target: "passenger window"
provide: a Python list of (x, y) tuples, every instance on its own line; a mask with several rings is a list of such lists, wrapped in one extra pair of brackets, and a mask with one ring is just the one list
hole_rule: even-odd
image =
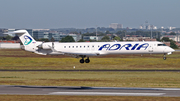
[(85, 46), (84, 47), (85, 49)]
[(63, 47), (66, 48), (66, 46)]
[(71, 47), (74, 48), (74, 46)]
[(70, 49), (70, 46), (69, 47)]
[(78, 46), (75, 47), (78, 48)]

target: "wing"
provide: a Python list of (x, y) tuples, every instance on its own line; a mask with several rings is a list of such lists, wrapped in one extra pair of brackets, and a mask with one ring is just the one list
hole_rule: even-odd
[(58, 51), (53, 48), (54, 47), (49, 46), (52, 51), (53, 52), (49, 54), (54, 55), (66, 55), (71, 56), (77, 58), (82, 57), (80, 56), (85, 56), (89, 57), (92, 56), (96, 56), (100, 55), (100, 52), (94, 52), (80, 51), (73, 51), (69, 52), (65, 51)]
[(86, 57), (93, 56), (97, 56), (101, 54), (98, 52), (87, 52), (81, 51), (67, 52), (62, 52), (62, 51), (60, 52), (65, 54), (64, 55), (72, 56), (73, 57), (77, 58), (81, 56), (88, 56)]

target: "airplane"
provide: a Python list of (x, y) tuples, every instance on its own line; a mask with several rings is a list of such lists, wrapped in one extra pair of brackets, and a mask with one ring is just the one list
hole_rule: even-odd
[(89, 63), (90, 61), (89, 57), (93, 56), (97, 56), (113, 54), (164, 54), (164, 55), (163, 59), (166, 60), (166, 54), (170, 55), (171, 54), (176, 50), (173, 49), (161, 42), (155, 41), (143, 41), (129, 42), (131, 41), (125, 42), (70, 42), (66, 43), (52, 42), (42, 42), (34, 40), (34, 38), (25, 30), (17, 30), (17, 31), (6, 33), (3, 34), (14, 34), (18, 35), (24, 47), (24, 50), (38, 54), (43, 55), (68, 55), (77, 58), (81, 57), (83, 59), (80, 59), (80, 63)]

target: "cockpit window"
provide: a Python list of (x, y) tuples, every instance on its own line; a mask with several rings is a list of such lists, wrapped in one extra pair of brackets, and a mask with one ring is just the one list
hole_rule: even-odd
[(158, 46), (166, 46), (166, 44), (158, 44)]

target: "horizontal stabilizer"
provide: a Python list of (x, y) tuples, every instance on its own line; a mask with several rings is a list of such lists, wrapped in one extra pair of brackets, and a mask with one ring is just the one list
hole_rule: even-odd
[(2, 34), (18, 34), (16, 35), (20, 36), (26, 33), (28, 31), (24, 30), (18, 30), (16, 31), (5, 33)]

